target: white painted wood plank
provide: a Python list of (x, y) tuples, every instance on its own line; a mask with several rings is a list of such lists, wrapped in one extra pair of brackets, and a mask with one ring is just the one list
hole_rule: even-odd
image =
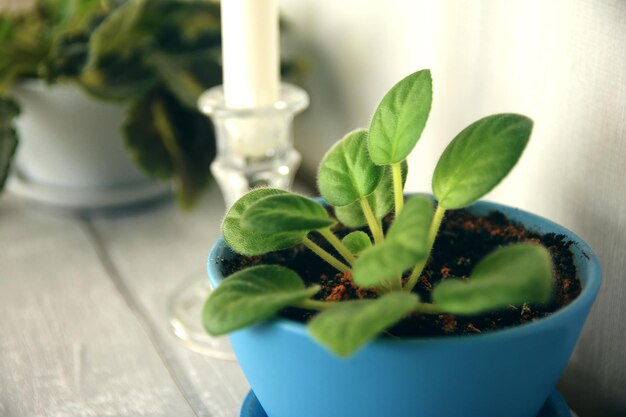
[[(190, 213), (183, 213), (173, 203), (160, 206), (146, 211), (117, 216), (95, 216), (91, 219), (116, 270), (152, 326), (168, 359), (168, 364), (198, 416), (232, 417), (238, 415), (242, 400), (250, 387), (236, 363), (213, 359), (188, 350), (170, 331), (168, 322), (167, 305), (169, 298), (177, 288), (191, 276), (206, 279), (205, 266), (209, 251), (220, 234), (219, 228), (225, 209), (218, 187), (212, 187), (198, 208)], [(299, 192), (306, 193), (306, 188), (298, 187)]]
[(193, 411), (176, 385), (141, 325), (104, 271), (83, 224), (76, 219), (64, 218), (26, 209), (25, 205), (10, 195), (4, 195), (0, 201), (0, 362), (0, 415), (9, 417), (34, 416), (66, 417), (81, 416), (194, 416)]
[(184, 387), (189, 401), (200, 416), (232, 417), (237, 415), (242, 401), (248, 389), (248, 384), (236, 363), (212, 359), (188, 350), (170, 333), (166, 308), (168, 300), (178, 286), (193, 275), (206, 280), (205, 267), (208, 252), (219, 235), (219, 226), (225, 210), (219, 190), (214, 186), (197, 209), (191, 213), (183, 213), (172, 202), (146, 211), (119, 216), (95, 216), (93, 221), (107, 251), (125, 284), (159, 337), (170, 367), (175, 370), (180, 385)]

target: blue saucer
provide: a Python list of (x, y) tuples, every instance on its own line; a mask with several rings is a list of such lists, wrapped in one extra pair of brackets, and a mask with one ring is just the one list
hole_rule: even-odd
[[(537, 416), (538, 417), (573, 417), (564, 398), (555, 389), (549, 397)], [(268, 417), (258, 400), (253, 391), (251, 390), (247, 395), (243, 403), (240, 414), (240, 417)]]

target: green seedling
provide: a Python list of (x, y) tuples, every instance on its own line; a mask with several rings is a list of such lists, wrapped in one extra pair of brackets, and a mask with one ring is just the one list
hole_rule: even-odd
[[(236, 202), (226, 215), (223, 225), (223, 237), (233, 250), (244, 255), (258, 255), (302, 244), (338, 270), (351, 276), (357, 287), (377, 289), (378, 298), (335, 302), (314, 299), (320, 286), (307, 287), (297, 273), (281, 266), (265, 265), (242, 270), (225, 280), (207, 300), (203, 314), (204, 325), (212, 335), (224, 334), (271, 318), (288, 306), (318, 311), (309, 324), (310, 335), (337, 355), (348, 356), (410, 314), (441, 314), (474, 315), (526, 303), (546, 303), (551, 299), (553, 285), (551, 257), (546, 249), (536, 244), (522, 243), (499, 248), (479, 262), (468, 277), (448, 278), (433, 288), (431, 303), (422, 302), (413, 290), (428, 260), (446, 211), (469, 206), (495, 187), (510, 171), (519, 159), (529, 139), (533, 123), (528, 117), (516, 114), (496, 114), (478, 120), (460, 132), (443, 152), (434, 172), (432, 186), (436, 204), (425, 196), (413, 196), (406, 201), (403, 190), (408, 168), (405, 160), (420, 138), (431, 108), (432, 84), (430, 71), (424, 70), (410, 75), (394, 86), (385, 96), (376, 110), (369, 129), (350, 132), (330, 150), (321, 163), (318, 176), (321, 195), (335, 210), (337, 219), (331, 217), (320, 202), (282, 190), (264, 188), (251, 191)], [(357, 229), (340, 240), (332, 230), (338, 221), (351, 228), (368, 227), (370, 234)], [(334, 248), (332, 253), (311, 241), (310, 234), (319, 234)], [(385, 234), (381, 220), (394, 209), (396, 215)]]

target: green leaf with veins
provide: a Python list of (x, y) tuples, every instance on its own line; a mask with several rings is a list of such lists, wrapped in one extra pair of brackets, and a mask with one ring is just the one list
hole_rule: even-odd
[(162, 86), (157, 86), (140, 99), (130, 103), (123, 129), (127, 146), (135, 163), (151, 176), (161, 179), (171, 179), (178, 200), (183, 208), (190, 208), (196, 203), (201, 193), (211, 181), (210, 164), (215, 155), (215, 145), (213, 129), (208, 119), (198, 112), (184, 107)]
[(365, 232), (361, 231), (352, 231), (342, 239), (342, 243), (354, 254), (356, 255), (367, 249), (372, 246), (371, 238)]
[(408, 76), (396, 84), (384, 97), (375, 112), (370, 125), (368, 143), (371, 159), (378, 165), (388, 165), (404, 161), (412, 150), (419, 139), (423, 131), (430, 112), (432, 100), (432, 78), (429, 70), (421, 70)]
[(383, 243), (375, 245), (361, 253), (354, 266), (353, 279), (359, 286), (368, 287), (374, 287), (391, 282), (399, 278), (403, 272), (427, 258), (429, 254), (428, 239), (428, 234), (433, 215), (433, 204), (428, 198), (421, 196), (415, 196), (407, 201), (401, 213), (397, 216), (389, 230)]
[(473, 315), (504, 308), (511, 305), (520, 305), (524, 303), (545, 303), (550, 300), (553, 290), (552, 265), (551, 256), (545, 247), (529, 243), (521, 243), (507, 246), (497, 250), (490, 254), (477, 264), (471, 273), (469, 280), (459, 279), (447, 279), (435, 287), (432, 293), (432, 299), (438, 308), (448, 313), (464, 315)]
[(318, 183), (321, 196), (330, 204), (336, 206), (345, 206), (355, 202), (373, 192), (381, 181), (384, 173), (384, 168), (374, 164), (369, 157), (366, 142), (368, 133), (364, 130), (356, 130), (347, 135), (330, 149), (321, 163), (318, 175)]
[[(393, 182), (392, 178), (391, 167), (386, 165), (383, 177), (373, 193), (366, 197), (374, 214), (377, 219), (381, 219), (391, 212), (394, 206)], [(335, 214), (339, 221), (346, 226), (354, 228), (361, 227), (368, 223), (363, 212), (360, 202), (357, 201), (347, 206), (335, 207)], [(408, 164), (406, 160), (401, 163), (402, 181), (404, 187), (408, 172)]]
[(261, 265), (237, 272), (226, 279), (211, 293), (204, 306), (202, 316), (204, 326), (211, 335), (220, 335), (261, 322), (273, 317), (282, 309), (310, 298), (318, 292), (320, 287), (316, 285), (306, 288), (304, 283), (297, 273), (287, 268), (276, 265)]
[(219, 3), (206, 1), (169, 0), (167, 1), (148, 1), (136, 29), (143, 35), (151, 38), (154, 51), (176, 54), (197, 53), (203, 50), (221, 48), (220, 11)]
[(505, 113), (488, 116), (473, 123), (458, 134), (445, 150), (438, 162), (433, 177), (433, 192), (439, 203), (446, 209), (457, 209), (470, 205), (495, 187), (510, 171), (518, 161), (529, 139), (533, 125), (532, 120), (525, 116), (516, 114)]
[(245, 255), (258, 255), (294, 246), (302, 242), (307, 233), (299, 231), (298, 232), (268, 233), (246, 227), (242, 222), (242, 217), (245, 211), (254, 203), (266, 197), (274, 195), (283, 195), (288, 193), (286, 191), (272, 188), (259, 188), (249, 192), (242, 197), (230, 208), (225, 217), (222, 226), (222, 232), (225, 240), (230, 247), (236, 252)]
[(402, 319), (418, 305), (419, 300), (416, 294), (395, 292), (387, 294), (375, 300), (357, 300), (338, 303), (336, 307), (321, 312), (312, 319), (309, 325), (309, 331), (312, 337), (336, 354), (342, 356), (348, 356), (376, 337), (389, 327)]
[(195, 51), (191, 53), (184, 53), (154, 54), (151, 59), (160, 77), (165, 83), (170, 91), (186, 106), (190, 109), (196, 110), (199, 96), (206, 90), (221, 83), (222, 75), (222, 69), (218, 62), (220, 54), (219, 49), (214, 48), (201, 51)]
[(241, 225), (250, 230), (256, 230), (268, 233), (295, 232), (307, 232), (330, 227), (336, 223), (321, 204), (311, 199), (295, 194), (287, 193), (268, 196), (257, 201), (245, 210), (241, 219)]
[[(219, 84), (221, 79), (221, 71), (216, 71), (219, 61), (219, 50), (221, 39), (219, 21), (219, 4), (176, 0), (164, 1), (129, 0), (108, 16), (94, 32), (90, 44), (89, 59), (81, 78), (83, 85), (92, 93), (101, 97), (120, 100), (141, 95), (163, 79), (185, 105), (195, 109), (191, 96), (197, 94), (197, 81), (207, 88)], [(199, 69), (206, 64), (204, 73)]]
[(146, 60), (146, 51), (150, 50), (154, 36), (138, 32), (138, 26), (149, 2), (145, 0), (129, 0), (110, 14), (93, 32), (89, 44), (89, 57), (79, 79), (84, 88), (92, 94), (98, 97), (115, 100), (121, 100), (143, 96), (156, 82), (156, 71)]
[(0, 94), (8, 92), (12, 86), (26, 79), (42, 79), (47, 82), (53, 82), (60, 78), (72, 78), (81, 70), (86, 55), (86, 43), (93, 29), (111, 8), (107, 1), (52, 0), (54, 1), (37, 1), (36, 6), (31, 8), (24, 13), (0, 13)]

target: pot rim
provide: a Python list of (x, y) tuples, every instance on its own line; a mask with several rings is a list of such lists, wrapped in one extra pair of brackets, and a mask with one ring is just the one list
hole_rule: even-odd
[[(452, 343), (480, 343), (494, 339), (511, 338), (522, 338), (528, 335), (545, 330), (549, 330), (553, 323), (566, 321), (579, 310), (584, 309), (592, 305), (600, 289), (602, 271), (598, 256), (584, 240), (568, 229), (541, 216), (513, 207), (498, 203), (481, 200), (466, 208), (472, 211), (486, 211), (497, 210), (501, 211), (508, 217), (513, 217), (513, 221), (522, 224), (531, 230), (538, 229), (537, 225), (541, 225), (541, 233), (554, 233), (566, 236), (575, 245), (574, 257), (579, 259), (584, 258), (580, 264), (576, 262), (577, 271), (583, 287), (578, 297), (569, 304), (546, 317), (524, 324), (478, 334), (422, 337), (414, 337), (398, 339), (387, 339), (377, 338), (367, 345), (386, 346), (422, 346), (443, 345)], [(210, 284), (214, 288), (225, 278), (219, 268), (221, 260), (234, 254), (221, 235), (209, 253), (207, 268)], [(275, 318), (251, 327), (272, 325), (286, 331), (309, 337), (306, 324), (283, 318)], [(423, 193), (413, 193), (409, 195), (424, 195), (432, 198), (432, 195)]]

